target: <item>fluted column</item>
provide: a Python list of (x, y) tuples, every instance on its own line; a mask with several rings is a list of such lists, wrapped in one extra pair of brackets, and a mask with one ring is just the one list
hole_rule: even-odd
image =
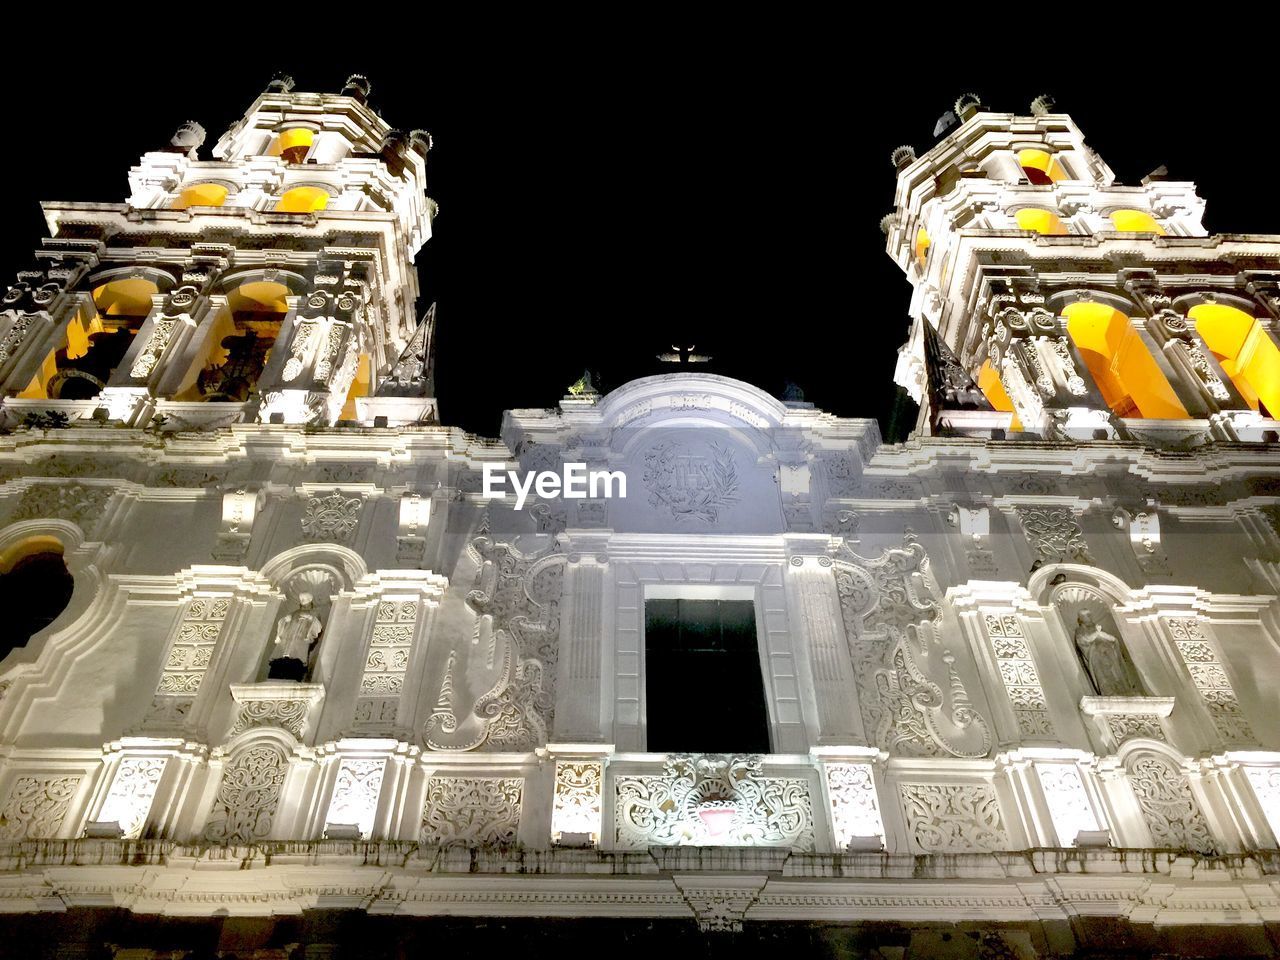
[(576, 530), (568, 547), (569, 555), (562, 611), (561, 642), (554, 737), (561, 742), (602, 742), (605, 738), (602, 720), (602, 666), (605, 644), (613, 633), (605, 596), (610, 589), (607, 549), (608, 534)]

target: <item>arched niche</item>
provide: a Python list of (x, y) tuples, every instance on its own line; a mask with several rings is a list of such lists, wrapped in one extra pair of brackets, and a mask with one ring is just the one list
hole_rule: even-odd
[(262, 567), (261, 575), (270, 582), (280, 598), (270, 636), (266, 637), (255, 679), (262, 680), (267, 678), (271, 663), (287, 644), (276, 644), (282, 620), (300, 611), (307, 611), (319, 621), (320, 629), (312, 644), (307, 665), (309, 682), (324, 683), (332, 674), (337, 662), (342, 631), (335, 629), (335, 622), (341, 622), (346, 617), (347, 599), (355, 586), (369, 572), (362, 558), (352, 550), (335, 544), (309, 544), (296, 547), (279, 554)]
[[(1059, 563), (1043, 566), (1033, 574), (1028, 583), (1028, 592), (1047, 613), (1046, 619), (1057, 624), (1055, 632), (1063, 650), (1059, 663), (1075, 663), (1078, 688), (1087, 696), (1117, 696), (1146, 697), (1154, 693), (1143, 668), (1151, 666), (1139, 650), (1136, 656), (1132, 645), (1138, 638), (1132, 635), (1115, 611), (1128, 605), (1131, 598), (1131, 588), (1112, 574), (1087, 565)], [(1081, 648), (1089, 649), (1101, 640), (1089, 625), (1081, 622), (1081, 614), (1087, 615), (1097, 629), (1118, 642), (1122, 668), (1127, 669), (1131, 687), (1128, 692), (1106, 692), (1097, 688), (1095, 677)]]

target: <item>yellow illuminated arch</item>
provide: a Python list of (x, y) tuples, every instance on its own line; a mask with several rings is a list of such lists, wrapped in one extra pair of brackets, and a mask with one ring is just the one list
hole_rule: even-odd
[(920, 266), (924, 268), (927, 258), (928, 252), (931, 242), (930, 236), (922, 226), (917, 232), (914, 247), (914, 254)]
[(1018, 162), (1024, 174), (1032, 184), (1044, 185), (1067, 179), (1067, 174), (1059, 162), (1048, 152), (1036, 149), (1024, 149), (1018, 152)]
[(253, 312), (285, 313), (289, 309), (285, 298), (290, 294), (289, 288), (280, 282), (259, 280), (242, 283), (228, 295), (228, 306), (232, 313)]
[(1115, 210), (1109, 215), (1115, 229), (1120, 232), (1151, 233), (1163, 236), (1166, 232), (1150, 214), (1144, 211), (1132, 209)]
[(156, 284), (143, 278), (127, 278), (107, 282), (93, 289), (92, 298), (99, 313), (109, 317), (121, 316), (144, 317), (150, 312), (152, 304), (152, 296), (159, 292)]
[(222, 206), (228, 194), (228, 188), (224, 185), (212, 183), (199, 183), (186, 187), (172, 203), (172, 209), (186, 209), (193, 206)]
[(1066, 235), (1068, 231), (1065, 225), (1057, 215), (1048, 210), (1037, 208), (1024, 208), (1016, 211), (1015, 216), (1019, 229), (1034, 231), (1043, 235)]
[(0, 552), (0, 575), (9, 573), (17, 563), (27, 557), (42, 554), (55, 554), (61, 556), (64, 552), (64, 545), (58, 538), (48, 535), (35, 535), (22, 539)]
[(280, 196), (275, 208), (276, 212), (311, 212), (325, 209), (330, 196), (328, 192), (320, 188), (312, 186), (302, 186), (288, 190)]
[(290, 128), (280, 132), (269, 148), (268, 156), (278, 156), (290, 163), (303, 163), (314, 142), (315, 134), (312, 130), (304, 128)]
[(1187, 315), (1195, 322), (1196, 330), (1241, 394), (1255, 411), (1263, 407), (1272, 418), (1280, 413), (1280, 351), (1259, 322), (1248, 313), (1224, 304), (1206, 303), (1191, 308)]
[(1157, 419), (1182, 419), (1189, 415), (1162, 371), (1125, 314), (1107, 304), (1090, 300), (1068, 305), (1063, 311), (1069, 334), (1108, 405), (1118, 416)]

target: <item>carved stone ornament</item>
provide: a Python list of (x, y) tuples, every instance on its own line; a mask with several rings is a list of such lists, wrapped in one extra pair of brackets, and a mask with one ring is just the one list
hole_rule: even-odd
[(948, 650), (940, 649), (934, 628), (942, 613), (926, 575), (928, 563), (922, 546), (913, 542), (902, 548), (889, 549), (872, 561), (845, 551), (836, 564), (837, 589), (850, 648), (864, 725), (875, 745), (896, 755), (919, 756), (984, 757), (992, 747), (988, 722), (973, 706)]
[[(453, 651), (441, 682), (437, 708), (424, 724), (423, 737), (430, 748), (444, 750), (528, 750), (545, 743), (553, 718), (560, 629), (560, 604), (566, 560), (549, 537), (545, 549), (527, 554), (509, 544), (495, 542), (486, 534), (474, 538), (469, 550), (479, 569), (475, 586), (467, 595), (467, 604), (476, 615), (475, 632), (470, 643)], [(464, 676), (468, 688), (484, 690), (468, 711), (454, 700)]]
[(1142, 751), (1133, 753), (1125, 764), (1129, 781), (1151, 835), (1154, 847), (1194, 851), (1207, 854), (1214, 853), (1215, 843), (1203, 815), (1191, 791), (1187, 776), (1172, 759), (1159, 753)]
[(925, 853), (965, 853), (1004, 850), (1010, 846), (994, 786), (987, 784), (902, 783), (900, 787), (907, 830), (913, 842)]
[(231, 694), (240, 706), (235, 723), (228, 735), (229, 740), (250, 729), (265, 727), (274, 727), (285, 730), (298, 739), (302, 738), (311, 707), (323, 698), (324, 690), (321, 685), (283, 681), (268, 681), (257, 684), (231, 684)]
[(523, 778), (431, 777), (428, 782), (420, 836), (421, 842), (444, 845), (459, 844), (478, 846), (514, 843), (517, 835), (522, 808)]
[(204, 831), (204, 839), (221, 844), (252, 844), (268, 838), (287, 771), (287, 757), (284, 748), (275, 742), (255, 742), (243, 746), (232, 755), (224, 770), (211, 813)]
[(100, 821), (116, 822), (120, 824), (123, 838), (130, 839), (139, 837), (167, 761), (165, 757), (125, 757), (119, 764), (108, 795), (96, 819)]
[(825, 764), (827, 792), (831, 806), (832, 827), (838, 847), (846, 847), (853, 838), (862, 838), (885, 835), (878, 804), (871, 764), (843, 763)]
[(104, 511), (114, 492), (114, 488), (107, 486), (93, 486), (74, 484), (38, 484), (28, 487), (21, 496), (16, 507), (9, 518), (9, 523), (22, 520), (55, 518), (67, 520), (85, 529), (91, 529)]
[(1017, 508), (1017, 513), (1025, 534), (1037, 558), (1045, 563), (1064, 562), (1077, 562), (1091, 565), (1093, 561), (1078, 520), (1071, 508), (1060, 506), (1029, 506)]
[(1033, 738), (1054, 737), (1054, 731), (1042, 683), (1022, 628), (1021, 618), (1015, 613), (988, 612), (984, 616), (984, 622), (999, 672), (1022, 736)]
[(1236, 692), (1200, 620), (1194, 617), (1171, 618), (1166, 621), (1170, 634), (1196, 688), (1202, 697), (1220, 737), (1228, 744), (1248, 744), (1256, 742), (1251, 726), (1242, 713)]
[(357, 527), (363, 503), (360, 497), (348, 497), (337, 491), (327, 496), (316, 496), (309, 498), (301, 524), (304, 540), (315, 542), (320, 541), (344, 544), (349, 542)]
[(598, 842), (600, 835), (604, 766), (600, 761), (558, 761), (556, 765), (555, 789), (552, 818), (552, 837), (557, 840), (566, 834), (589, 836)]
[(737, 502), (740, 480), (733, 451), (727, 446), (711, 441), (692, 445), (668, 439), (645, 451), (642, 481), (651, 508), (677, 521), (716, 524), (723, 510)]
[(370, 835), (381, 789), (385, 765), (384, 760), (376, 758), (353, 758), (341, 760), (326, 818), (326, 823), (355, 824), (359, 826), (363, 837), (367, 839)]
[(621, 846), (641, 848), (653, 845), (689, 845), (772, 846), (812, 851), (814, 844), (813, 813), (809, 782), (805, 779), (762, 776), (759, 756), (693, 754), (669, 756), (662, 776), (616, 776), (615, 781), (615, 841)]
[(82, 775), (59, 775), (27, 774), (16, 778), (0, 810), (0, 840), (9, 841), (33, 838), (51, 838), (56, 836), (81, 783)]

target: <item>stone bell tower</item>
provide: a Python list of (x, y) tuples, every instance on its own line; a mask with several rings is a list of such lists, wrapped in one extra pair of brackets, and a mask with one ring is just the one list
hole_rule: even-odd
[(1036, 98), (1026, 116), (991, 112), (967, 94), (938, 123), (939, 142), (921, 156), (905, 145), (891, 155), (898, 176), (894, 211), (882, 221), (888, 252), (913, 285), (910, 338), (901, 350), (895, 379), (923, 406), (918, 431), (998, 438), (1115, 439), (1194, 446), (1207, 440), (1274, 440), (1280, 408), (1280, 354), (1275, 337), (1279, 300), (1272, 245), (1255, 236), (1207, 236), (1201, 222), (1204, 206), (1192, 183), (1169, 180), (1162, 167), (1135, 185), (1123, 185), (1048, 96)]
[(125, 202), (43, 204), (50, 231), (32, 270), (21, 272), (0, 303), (0, 377), (5, 425), (36, 418), (109, 421), (180, 429), (245, 422), (390, 425), (433, 421), (437, 412), (431, 382), (432, 310), (422, 322), (414, 315), (418, 284), (413, 258), (430, 236), (435, 204), (425, 195), (429, 134), (394, 130), (368, 106), (369, 81), (352, 75), (339, 93), (295, 93), (292, 79), (279, 75), (213, 147), (211, 160), (199, 157), (206, 133), (198, 123), (183, 123), (166, 148), (145, 154), (129, 174), (130, 194)]

